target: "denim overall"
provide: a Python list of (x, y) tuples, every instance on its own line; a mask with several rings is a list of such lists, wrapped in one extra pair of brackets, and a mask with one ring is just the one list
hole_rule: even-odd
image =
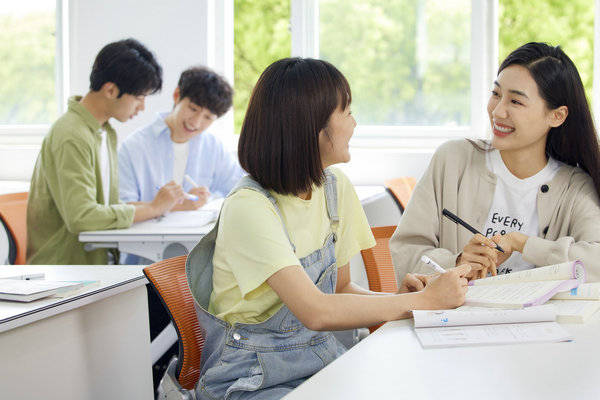
[[(303, 325), (285, 305), (267, 320), (257, 324), (228, 323), (219, 319), (207, 311), (212, 288), (213, 257), (219, 221), (214, 229), (197, 244), (187, 258), (186, 271), (191, 291), (195, 299), (198, 318), (205, 341), (202, 353), (201, 377), (195, 389), (197, 399), (279, 399), (338, 357), (346, 350), (335, 338), (331, 332), (319, 332), (310, 330)], [(323, 246), (300, 260), (302, 267), (323, 293), (335, 293), (337, 270), (334, 250), (338, 223), (336, 177), (326, 170), (325, 195), (331, 230)], [(281, 218), (281, 214), (274, 198), (255, 181), (245, 176), (232, 191), (230, 195), (243, 188), (251, 189), (263, 194), (271, 200)]]

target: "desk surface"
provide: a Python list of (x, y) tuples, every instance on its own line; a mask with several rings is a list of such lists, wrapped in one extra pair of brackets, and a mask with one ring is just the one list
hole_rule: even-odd
[(412, 320), (390, 322), (362, 341), (288, 395), (285, 400), (318, 398), (335, 399), (362, 399), (393, 398), (426, 399), (597, 399), (600, 394), (598, 379), (600, 375), (600, 346), (598, 342), (600, 335), (600, 315), (596, 315), (593, 320), (584, 325), (563, 325), (575, 338), (574, 342), (521, 344), (435, 349), (422, 349), (412, 326)]
[(65, 298), (55, 298), (49, 297), (26, 303), (6, 301), (0, 301), (0, 333), (45, 318), (68, 311), (137, 287), (145, 285), (147, 281), (142, 271), (144, 266), (110, 265), (20, 265), (18, 266), (0, 266), (0, 272), (17, 274), (22, 273), (44, 272), (46, 280), (100, 280), (100, 286), (80, 294)]
[[(99, 248), (117, 248), (123, 252), (137, 255), (153, 261), (157, 261), (167, 258), (188, 253), (201, 238), (213, 228), (213, 223), (206, 224), (206, 212), (213, 212), (213, 221), (217, 218), (219, 210), (223, 200), (219, 199), (196, 211), (183, 211), (170, 213), (165, 219), (159, 222), (152, 220), (137, 223), (126, 229), (121, 229), (90, 231), (79, 233), (79, 240), (86, 243), (86, 249), (91, 250)], [(363, 205), (369, 204), (384, 196), (388, 196), (384, 187), (379, 185), (372, 186), (355, 186), (357, 194)]]

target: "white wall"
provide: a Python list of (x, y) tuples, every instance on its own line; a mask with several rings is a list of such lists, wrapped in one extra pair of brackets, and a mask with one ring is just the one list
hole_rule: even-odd
[(122, 138), (137, 128), (151, 122), (156, 112), (170, 110), (173, 106), (172, 95), (180, 74), (187, 67), (197, 64), (206, 64), (207, 59), (206, 32), (206, 25), (203, 20), (206, 15), (206, 1), (190, 0), (167, 1), (161, 0), (130, 1), (124, 0), (104, 0), (100, 1), (74, 0), (70, 2), (69, 14), (70, 38), (70, 82), (71, 94), (85, 94), (89, 87), (89, 76), (94, 58), (102, 47), (110, 42), (131, 37), (138, 39), (154, 53), (163, 69), (163, 91), (146, 98), (146, 111), (124, 124), (114, 120), (110, 121)]

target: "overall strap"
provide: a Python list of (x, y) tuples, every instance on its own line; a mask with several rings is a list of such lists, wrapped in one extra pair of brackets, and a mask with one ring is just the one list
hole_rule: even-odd
[(334, 235), (334, 241), (338, 240), (337, 239), (337, 229), (339, 225), (338, 205), (337, 186), (337, 179), (333, 172), (328, 169), (324, 170), (325, 175), (325, 179), (324, 188), (328, 214), (330, 219), (330, 224), (332, 232)]
[(292, 242), (287, 229), (283, 221), (282, 215), (277, 203), (276, 199), (265, 189), (256, 181), (247, 175), (241, 179), (231, 191), (228, 196), (230, 196), (239, 190), (244, 189), (248, 189), (253, 190), (262, 194), (270, 200), (274, 207), (281, 221), (287, 238), (294, 252), (296, 251), (296, 247)]

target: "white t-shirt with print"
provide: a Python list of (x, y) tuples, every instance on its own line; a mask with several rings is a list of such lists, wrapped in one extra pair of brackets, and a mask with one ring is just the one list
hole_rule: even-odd
[[(537, 195), (542, 185), (552, 180), (561, 167), (561, 163), (551, 158), (543, 169), (536, 174), (526, 179), (519, 179), (510, 172), (504, 163), (499, 151), (495, 149), (489, 152), (486, 157), (487, 168), (497, 176), (497, 181), (493, 201), (482, 233), (487, 237), (491, 237), (497, 234), (503, 235), (512, 232), (517, 231), (529, 236), (539, 236), (540, 232), (537, 208)], [(511, 256), (497, 268), (499, 274), (509, 273), (532, 268), (535, 266), (523, 260), (521, 252), (513, 252)]]

